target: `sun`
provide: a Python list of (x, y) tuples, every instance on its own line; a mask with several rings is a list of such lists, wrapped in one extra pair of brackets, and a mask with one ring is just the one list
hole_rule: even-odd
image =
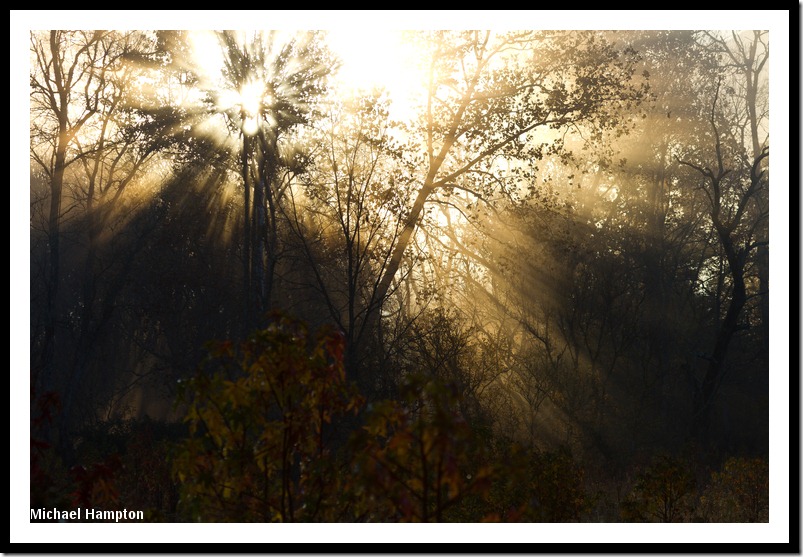
[(259, 130), (260, 117), (266, 116), (265, 109), (271, 107), (272, 99), (266, 92), (264, 83), (257, 80), (251, 80), (242, 85), (239, 91), (225, 89), (221, 91), (217, 102), (219, 110), (239, 112), (242, 120), (242, 131), (246, 134), (251, 136), (256, 134)]
[(217, 34), (212, 31), (194, 31), (189, 34), (192, 47), (193, 69), (198, 75), (201, 89), (215, 92), (215, 102), (217, 110), (221, 112), (238, 114), (239, 124), (244, 134), (252, 136), (258, 134), (261, 119), (266, 118), (270, 124), (274, 123), (270, 110), (274, 104), (274, 99), (267, 91), (265, 82), (256, 78), (246, 81), (236, 90), (226, 83), (223, 74), (225, 64), (223, 47)]
[[(324, 41), (340, 62), (330, 81), (332, 93), (338, 98), (347, 98), (374, 90), (382, 90), (390, 101), (391, 118), (401, 121), (409, 121), (414, 118), (425, 92), (424, 80), (416, 63), (416, 44), (403, 31), (368, 27), (357, 29), (343, 27), (326, 30)], [(215, 102), (219, 113), (237, 114), (238, 126), (246, 135), (254, 135), (259, 132), (260, 118), (270, 118), (272, 100), (265, 90), (265, 84), (256, 79), (247, 82), (234, 91), (224, 78), (225, 54), (217, 32), (197, 30), (189, 33), (192, 55), (192, 68), (198, 76), (200, 90), (215, 91)], [(209, 122), (207, 128), (215, 127)]]

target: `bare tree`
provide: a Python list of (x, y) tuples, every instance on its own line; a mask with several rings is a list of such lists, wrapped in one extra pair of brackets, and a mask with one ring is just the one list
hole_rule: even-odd
[(104, 91), (115, 56), (109, 52), (103, 40), (109, 33), (102, 31), (53, 31), (45, 33), (31, 32), (31, 50), (34, 61), (31, 71), (31, 160), (44, 174), (49, 184), (49, 208), (47, 230), (49, 256), (48, 263), (46, 304), (43, 335), (37, 339), (32, 351), (38, 356), (33, 359), (33, 382), (47, 389), (51, 387), (50, 368), (53, 358), (59, 300), (61, 224), (64, 216), (63, 201), (65, 174), (68, 167), (86, 154), (80, 147), (78, 135), (86, 124), (100, 110)]
[(704, 375), (696, 392), (692, 432), (695, 437), (705, 436), (712, 403), (726, 368), (725, 362), (730, 344), (739, 331), (750, 326), (743, 321), (745, 307), (749, 299), (755, 295), (745, 282), (748, 262), (758, 247), (766, 244), (765, 240), (757, 237), (768, 218), (768, 212), (760, 199), (768, 187), (768, 177), (763, 166), (769, 155), (769, 147), (765, 146), (756, 156), (749, 158), (742, 156), (743, 145), (732, 141), (726, 136), (727, 122), (719, 109), (721, 86), (719, 79), (715, 85), (708, 118), (714, 142), (713, 153), (709, 153), (708, 160), (679, 161), (684, 165), (694, 170), (701, 179), (701, 186), (708, 201), (708, 216), (725, 258), (730, 287), (724, 302), (724, 314), (718, 324), (713, 349), (706, 357), (707, 363)]
[(326, 117), (316, 125), (316, 142), (318, 146), (312, 163), (296, 188), (291, 189), (285, 213), (310, 273), (311, 283), (298, 286), (313, 287), (321, 298), (330, 318), (346, 336), (346, 363), (350, 373), (359, 374), (366, 341), (376, 332), (368, 329), (368, 317), (381, 303), (378, 293), (379, 279), (386, 268), (401, 231), (408, 197), (413, 186), (411, 169), (405, 168), (398, 154), (398, 147), (390, 134), (390, 123), (387, 102), (376, 96), (368, 94), (345, 102), (332, 104)]
[[(49, 261), (48, 299), (42, 343), (31, 348), (38, 357), (39, 367), (34, 369), (35, 385), (46, 390), (59, 389), (63, 397), (61, 427), (67, 433), (73, 425), (75, 400), (84, 394), (87, 373), (102, 336), (106, 333), (133, 262), (132, 252), (110, 250), (116, 237), (135, 212), (137, 197), (150, 187), (150, 180), (145, 178), (147, 166), (164, 144), (160, 130), (165, 124), (153, 126), (135, 109), (141, 92), (138, 81), (147, 69), (135, 59), (153, 55), (153, 36), (139, 32), (82, 32), (50, 31), (45, 49), (45, 34), (32, 34), (32, 49), (36, 62), (32, 72), (31, 156), (33, 165), (45, 173), (50, 183), (50, 212), (48, 221)], [(71, 228), (69, 261), (63, 276), (65, 225)], [(63, 338), (57, 342), (58, 328), (63, 329)], [(91, 404), (86, 400), (83, 409), (91, 412)], [(107, 374), (108, 383), (114, 383), (114, 374)], [(54, 363), (54, 351), (58, 351), (58, 367)]]

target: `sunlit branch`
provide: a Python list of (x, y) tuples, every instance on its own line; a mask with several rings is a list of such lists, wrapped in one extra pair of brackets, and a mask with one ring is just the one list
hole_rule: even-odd
[(451, 228), (447, 227), (441, 230), (442, 234), (448, 238), (454, 244), (454, 248), (448, 246), (435, 234), (427, 234), (427, 236), (431, 238), (449, 251), (456, 249), (460, 253), (475, 261), (487, 269), (497, 273), (499, 273), (498, 267), (490, 261), (477, 253), (469, 249), (461, 242), (459, 240), (454, 232)]
[[(507, 187), (500, 177), (488, 171), (477, 169), (473, 169), (468, 172), (473, 174), (477, 174), (494, 182), (499, 188), (499, 193), (506, 196), (508, 200), (512, 200)], [(495, 214), (499, 215), (499, 210), (493, 202), (474, 190), (458, 184), (449, 184), (455, 188), (469, 193), (486, 204), (489, 209)]]
[(438, 188), (443, 186), (469, 171), (478, 163), (492, 154), (496, 153), (505, 146), (515, 141), (522, 135), (539, 127), (554, 124), (563, 124), (568, 121), (563, 118), (556, 119), (540, 120), (523, 128), (516, 134), (508, 137), (490, 146), (461, 166), (461, 168), (432, 183), (432, 188)]
[(438, 197), (433, 197), (428, 200), (428, 203), (433, 204), (439, 205), (446, 206), (458, 212), (465, 220), (471, 224), (476, 227), (472, 220), (470, 216), (464, 212), (463, 208), (457, 205), (453, 202), (446, 199), (436, 198)]

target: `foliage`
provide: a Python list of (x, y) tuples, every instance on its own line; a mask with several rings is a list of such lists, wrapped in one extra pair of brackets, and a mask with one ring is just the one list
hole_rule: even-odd
[(689, 518), (692, 510), (695, 482), (693, 476), (681, 460), (667, 456), (658, 456), (638, 477), (635, 485), (629, 497), (622, 505), (622, 517), (628, 522), (681, 522)]
[(116, 480), (122, 465), (118, 455), (114, 454), (102, 461), (94, 463), (90, 466), (76, 465), (70, 470), (76, 484), (76, 488), (72, 495), (72, 506), (79, 508), (101, 508), (108, 509), (116, 507), (120, 501), (119, 491), (116, 485)]
[(461, 503), (465, 495), (481, 493), (487, 490), (491, 476), (491, 469), (484, 464), (470, 427), (457, 411), (457, 391), (453, 385), (421, 376), (409, 377), (402, 391), (402, 401), (386, 400), (374, 404), (368, 409), (364, 428), (350, 441), (355, 460), (351, 487), (358, 497), (358, 518), (371, 521), (439, 522), (450, 519), (449, 511)]
[[(96, 500), (95, 506), (102, 508), (123, 508), (143, 510), (148, 521), (165, 521), (175, 518), (177, 499), (177, 487), (171, 473), (170, 458), (170, 449), (182, 431), (178, 424), (159, 423), (146, 418), (142, 420), (111, 420), (83, 430), (77, 453), (79, 460), (90, 465), (73, 467), (72, 474), (80, 486), (75, 492), (84, 502), (81, 506), (87, 505), (86, 501)], [(99, 496), (105, 500), (97, 502)]]
[(176, 481), (172, 478), (170, 459), (170, 449), (176, 434), (175, 428), (169, 428), (149, 420), (145, 420), (132, 429), (123, 459), (124, 473), (119, 480), (120, 490), (124, 495), (127, 508), (145, 509), (148, 519), (153, 521), (170, 520), (175, 514), (178, 497)]
[(91, 508), (106, 510), (134, 509), (143, 510), (148, 520), (154, 521), (167, 520), (175, 510), (175, 485), (170, 476), (168, 447), (175, 428), (148, 420), (137, 422), (132, 420), (104, 422), (83, 430), (73, 458), (77, 463), (71, 466), (59, 457), (52, 444), (44, 439), (56, 431), (49, 422), (58, 411), (58, 395), (47, 393), (35, 399), (36, 415), (32, 421), (31, 458), (31, 508), (56, 508), (60, 509)]
[(69, 479), (64, 469), (63, 463), (48, 438), (52, 433), (53, 419), (58, 413), (60, 409), (60, 399), (56, 393), (48, 392), (40, 396), (32, 397), (32, 411), (30, 445), (30, 502), (31, 508), (51, 507), (63, 507), (69, 503)]
[(269, 327), (252, 335), (237, 351), (230, 342), (213, 345), (208, 366), (182, 387), (191, 437), (178, 445), (173, 466), (182, 491), (180, 512), (193, 519), (222, 521), (363, 520), (441, 521), (460, 516), (455, 510), (467, 495), (481, 494), (489, 486), (491, 468), (483, 463), (482, 452), (468, 424), (458, 412), (458, 391), (449, 384), (419, 376), (408, 378), (400, 399), (374, 402), (359, 421), (365, 425), (353, 432), (347, 446), (341, 444), (363, 399), (346, 383), (342, 361), (344, 348), (340, 334), (322, 332), (312, 341), (302, 323), (277, 314)]
[(733, 457), (727, 460), (720, 472), (714, 472), (710, 483), (701, 495), (699, 513), (705, 522), (769, 522), (769, 468), (767, 459), (762, 457), (751, 458)]
[(493, 480), (491, 491), (485, 506), (483, 521), (524, 522), (576, 522), (581, 520), (590, 509), (591, 501), (585, 493), (583, 468), (572, 456), (569, 448), (561, 447), (553, 451), (541, 451), (513, 443), (500, 448), (500, 454), (494, 459)]
[(339, 494), (337, 460), (331, 441), (333, 419), (356, 412), (362, 400), (346, 383), (342, 359), (344, 348), (342, 336), (332, 331), (322, 331), (312, 337), (301, 322), (276, 314), (268, 327), (253, 334), (237, 348), (230, 341), (211, 345), (208, 366), (183, 385), (182, 399), (188, 406), (186, 417), (190, 437), (179, 446), (174, 462), (175, 475), (182, 484), (181, 510), (199, 521), (303, 521), (328, 520), (338, 511), (336, 500)]

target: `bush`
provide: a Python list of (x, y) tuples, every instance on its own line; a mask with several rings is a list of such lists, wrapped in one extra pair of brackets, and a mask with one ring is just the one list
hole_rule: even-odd
[(695, 482), (693, 476), (680, 460), (663, 455), (655, 458), (650, 466), (639, 475), (634, 488), (627, 500), (623, 502), (621, 511), (623, 519), (630, 522), (681, 522), (690, 518), (693, 510)]
[(713, 473), (711, 482), (703, 493), (700, 499), (700, 518), (707, 522), (769, 522), (769, 486), (768, 463), (767, 458), (730, 458), (725, 463), (721, 471)]
[(53, 422), (60, 409), (60, 400), (57, 394), (52, 392), (48, 392), (38, 396), (34, 396), (31, 401), (32, 409), (30, 444), (30, 508), (54, 508), (65, 509), (69, 508), (70, 500), (71, 483), (64, 464), (59, 457), (53, 444), (49, 439), (54, 431)]
[(180, 509), (196, 521), (333, 521), (341, 510), (338, 467), (339, 463), (326, 432), (335, 417), (357, 412), (362, 401), (353, 388), (347, 385), (343, 363), (344, 339), (334, 331), (322, 331), (312, 339), (301, 322), (276, 314), (268, 327), (255, 333), (237, 349), (229, 341), (211, 345), (207, 368), (183, 384), (181, 400), (189, 405), (186, 417), (190, 435), (177, 449), (173, 470), (181, 484)]
[(354, 496), (359, 519), (375, 521), (438, 522), (461, 518), (459, 507), (467, 496), (485, 492), (490, 478), (490, 468), (485, 466), (471, 429), (459, 411), (458, 389), (453, 385), (418, 375), (408, 378), (402, 389), (402, 401), (389, 400), (376, 403), (367, 412), (365, 428), (351, 439), (354, 462), (352, 480), (348, 486)]
[(561, 447), (554, 451), (541, 452), (512, 443), (495, 458), (494, 477), (489, 503), (491, 512), (482, 519), (509, 522), (579, 522), (590, 507), (583, 485), (584, 471), (575, 461), (567, 448)]

